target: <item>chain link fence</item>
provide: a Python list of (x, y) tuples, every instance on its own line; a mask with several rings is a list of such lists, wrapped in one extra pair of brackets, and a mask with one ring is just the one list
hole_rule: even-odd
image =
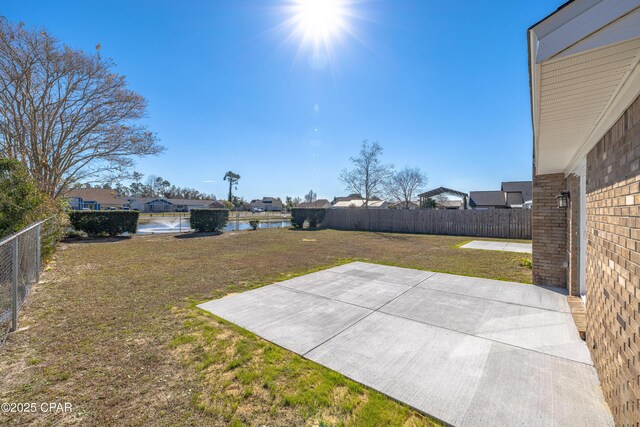
[(17, 329), (17, 320), (20, 307), (28, 296), (31, 286), (39, 281), (42, 261), (52, 253), (58, 238), (58, 227), (56, 223), (56, 219), (52, 217), (29, 226), (17, 233), (0, 240), (0, 343), (4, 342), (7, 334)]

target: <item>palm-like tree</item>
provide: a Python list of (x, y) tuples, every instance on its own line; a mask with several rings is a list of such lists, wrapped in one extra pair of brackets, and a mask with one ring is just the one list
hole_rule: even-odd
[(228, 202), (232, 202), (233, 197), (232, 193), (232, 189), (236, 189), (237, 191), (237, 185), (240, 178), (240, 175), (235, 173), (231, 171), (228, 171), (224, 176), (223, 180), (229, 181), (229, 185)]

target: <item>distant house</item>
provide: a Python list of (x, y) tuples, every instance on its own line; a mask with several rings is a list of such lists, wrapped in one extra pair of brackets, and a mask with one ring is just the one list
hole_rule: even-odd
[(531, 208), (532, 204), (532, 181), (518, 181), (514, 182), (502, 182), (500, 191), (474, 191), (470, 192), (470, 206), (474, 209), (508, 209)]
[(251, 211), (283, 211), (283, 204), (281, 200), (277, 198), (271, 197), (264, 197), (261, 199), (254, 199), (249, 203), (249, 207)]
[(470, 206), (474, 209), (506, 209), (510, 208), (507, 202), (507, 193), (500, 191), (470, 191)]
[[(340, 207), (345, 207), (344, 202), (349, 202), (347, 203), (352, 204), (357, 207), (363, 204), (365, 199), (364, 197), (357, 193), (354, 193), (347, 196), (339, 196), (335, 197), (331, 203), (335, 207), (337, 203), (341, 203)], [(379, 197), (375, 196), (371, 196), (369, 199), (369, 206), (372, 207), (372, 202), (383, 202)], [(385, 207), (389, 205), (387, 204)]]
[[(533, 188), (532, 181), (516, 181), (512, 182), (502, 182), (501, 186), (501, 190), (507, 193), (509, 198), (509, 194), (520, 193), (519, 196), (510, 196), (513, 197), (518, 197), (511, 200), (515, 203), (510, 203), (511, 207), (515, 208), (516, 207), (531, 208), (532, 204), (533, 192)], [(520, 200), (522, 198), (522, 206), (518, 206), (515, 202)]]
[[(365, 199), (355, 199), (351, 200), (347, 200), (339, 201), (333, 204), (331, 208), (364, 208), (365, 203)], [(368, 208), (377, 209), (383, 209), (388, 208), (388, 202), (380, 200), (368, 200)]]
[(296, 207), (305, 208), (329, 208), (332, 206), (328, 199), (319, 199), (313, 202), (305, 202), (301, 203)]
[(127, 207), (127, 200), (119, 196), (117, 192), (111, 189), (89, 188), (77, 188), (69, 191), (66, 195), (71, 209), (76, 210), (88, 209), (92, 210), (121, 209)]
[(412, 210), (420, 208), (418, 202), (410, 201), (408, 203), (408, 207), (406, 202), (404, 201), (398, 201), (388, 205), (389, 208), (396, 209), (408, 209)]
[(221, 208), (225, 207), (222, 203), (214, 200), (201, 200), (183, 199), (161, 198), (155, 197), (157, 198), (137, 198), (128, 200), (130, 208), (142, 212), (148, 213), (171, 212), (188, 212), (193, 209), (212, 208)]
[(225, 209), (226, 207), (224, 203), (220, 201), (211, 201), (213, 202), (206, 206), (206, 208), (215, 209)]
[(456, 210), (464, 209), (464, 200), (448, 199), (446, 200), (436, 200), (437, 205), (437, 209)]

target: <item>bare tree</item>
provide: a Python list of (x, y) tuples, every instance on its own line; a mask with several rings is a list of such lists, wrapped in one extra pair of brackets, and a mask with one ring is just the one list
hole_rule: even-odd
[(223, 180), (225, 180), (229, 181), (229, 185), (228, 200), (229, 202), (233, 202), (233, 198), (232, 189), (236, 189), (237, 191), (237, 185), (240, 178), (241, 178), (240, 175), (235, 173), (231, 171), (228, 171), (224, 176)]
[(381, 163), (380, 156), (384, 150), (378, 142), (371, 144), (364, 139), (358, 156), (349, 158), (353, 165), (353, 170), (343, 170), (340, 174), (339, 179), (345, 185), (347, 190), (364, 196), (364, 207), (368, 209), (369, 201), (375, 196), (379, 196), (382, 192), (388, 179), (393, 175), (393, 165)]
[(446, 208), (446, 205), (449, 199), (448, 198), (446, 194), (440, 194), (435, 197), (436, 201), (436, 204), (438, 208)]
[(312, 189), (304, 196), (305, 202), (310, 203), (315, 202), (317, 199), (317, 193), (315, 193)]
[(144, 98), (126, 87), (125, 77), (113, 72), (113, 62), (100, 56), (100, 45), (92, 56), (64, 45), (45, 31), (26, 29), (23, 24), (12, 24), (0, 17), (0, 156), (17, 159), (25, 165), (44, 193), (56, 197), (79, 181), (99, 178), (106, 181), (110, 178), (127, 175), (134, 157), (157, 154), (163, 150), (154, 134), (135, 122), (146, 115), (146, 102)]
[(387, 184), (387, 191), (391, 197), (400, 202), (404, 203), (405, 209), (409, 208), (409, 204), (413, 199), (427, 183), (427, 177), (417, 168), (413, 168), (405, 167), (405, 168), (393, 174)]

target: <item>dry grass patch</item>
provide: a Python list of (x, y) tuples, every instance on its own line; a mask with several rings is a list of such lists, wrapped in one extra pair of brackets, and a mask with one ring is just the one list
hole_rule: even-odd
[(421, 415), (338, 374), (269, 343), (194, 308), (197, 303), (263, 285), (352, 260), (358, 260), (530, 283), (532, 270), (520, 266), (513, 254), (490, 251), (465, 251), (454, 246), (467, 238), (455, 237), (352, 232), (273, 229), (230, 233), (200, 238), (178, 238), (171, 236), (148, 236), (103, 243), (76, 243), (63, 245), (21, 313), (20, 326), (25, 329), (10, 336), (0, 351), (0, 402), (72, 402), (73, 414), (0, 414), (0, 423), (111, 425), (218, 425), (222, 424), (275, 425), (305, 424), (310, 425), (423, 425), (431, 422)]

